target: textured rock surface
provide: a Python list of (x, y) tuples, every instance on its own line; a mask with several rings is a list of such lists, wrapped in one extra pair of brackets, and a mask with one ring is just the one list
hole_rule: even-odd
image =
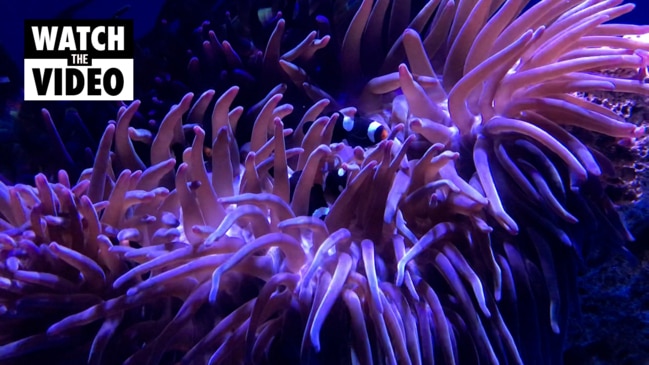
[[(595, 143), (599, 150), (611, 158), (619, 175), (607, 180), (610, 184), (607, 191), (615, 201), (621, 204), (619, 208), (636, 240), (628, 245), (629, 253), (618, 252), (603, 263), (597, 260), (586, 265), (578, 281), (580, 300), (580, 309), (570, 322), (567, 333), (568, 337), (564, 359), (565, 364), (599, 365), (604, 364), (644, 365), (649, 364), (649, 193), (649, 157), (649, 140), (645, 138), (639, 141), (630, 149), (605, 139), (598, 139)], [(638, 124), (649, 118), (649, 98), (619, 93), (600, 93), (586, 97), (596, 103), (606, 105), (629, 121)], [(629, 73), (628, 77), (641, 77), (636, 73)]]

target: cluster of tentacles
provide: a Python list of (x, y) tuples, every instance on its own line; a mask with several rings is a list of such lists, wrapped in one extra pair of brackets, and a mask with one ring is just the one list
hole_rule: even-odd
[[(141, 102), (124, 106), (104, 131), (92, 165), (74, 185), (63, 170), (55, 183), (36, 175), (35, 185), (0, 186), (0, 359), (4, 362), (47, 361), (57, 363), (273, 363), (445, 363), (561, 363), (562, 332), (575, 291), (572, 286), (578, 257), (595, 242), (615, 243), (631, 238), (603, 190), (600, 175), (615, 173), (607, 158), (570, 134), (575, 128), (631, 140), (645, 132), (607, 109), (575, 97), (575, 92), (599, 90), (647, 94), (649, 89), (641, 80), (616, 78), (590, 72), (601, 69), (646, 69), (649, 46), (620, 36), (645, 32), (646, 27), (603, 23), (632, 9), (620, 1), (544, 0), (521, 14), (527, 0), (430, 0), (410, 22), (408, 1), (364, 0), (353, 19), (341, 44), (341, 70), (351, 89), (365, 76), (372, 79), (341, 101), (311, 83), (306, 69), (330, 40), (313, 33), (289, 52), (280, 52), (284, 21), (279, 19), (263, 56), (268, 74), (278, 75), (315, 100), (294, 128), (285, 128), (283, 120), (295, 110), (293, 104), (280, 104), (288, 85), (275, 86), (250, 114), (255, 116), (245, 149), (235, 139), (245, 109), (233, 106), (240, 88), (232, 87), (219, 96), (211, 89), (196, 97), (190, 93), (168, 111), (155, 135), (129, 126)], [(366, 149), (331, 140), (337, 124), (361, 114), (378, 122), (389, 131), (387, 138)], [(214, 37), (204, 42), (205, 53), (238, 64), (237, 53)], [(386, 18), (394, 45), (378, 64), (362, 50), (379, 50)], [(322, 187), (334, 173), (346, 179), (336, 193)], [(145, 158), (137, 154), (135, 144), (150, 143)], [(314, 206), (313, 195), (325, 195), (325, 206)]]

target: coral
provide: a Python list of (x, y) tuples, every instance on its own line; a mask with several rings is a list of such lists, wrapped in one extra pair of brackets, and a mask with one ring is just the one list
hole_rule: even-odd
[[(314, 17), (316, 30), (292, 42), (300, 27), (291, 28), (278, 10), (259, 11), (259, 22), (273, 29), (264, 51), (239, 52), (204, 24), (198, 29), (204, 54), (190, 57), (188, 73), (197, 84), (210, 83), (210, 66), (219, 68), (221, 79), (243, 85), (185, 94), (156, 125), (156, 133), (130, 126), (143, 102), (122, 106), (103, 134), (91, 168), (83, 171), (75, 185), (62, 170), (54, 183), (38, 174), (33, 185), (0, 185), (0, 319), (0, 360), (27, 361), (110, 363), (447, 363), (560, 363), (567, 316), (575, 297), (575, 271), (581, 256), (614, 249), (630, 237), (606, 193), (603, 178), (616, 172), (608, 158), (577, 137), (581, 130), (630, 143), (645, 135), (645, 126), (630, 123), (610, 110), (576, 95), (597, 90), (649, 95), (645, 82), (595, 71), (646, 68), (648, 45), (620, 36), (647, 32), (646, 27), (605, 23), (633, 9), (616, 1), (543, 1), (523, 12), (526, 0), (431, 0), (413, 12), (409, 1), (364, 0), (344, 29), (335, 15)], [(236, 107), (240, 93), (257, 94), (264, 90), (263, 99)]]

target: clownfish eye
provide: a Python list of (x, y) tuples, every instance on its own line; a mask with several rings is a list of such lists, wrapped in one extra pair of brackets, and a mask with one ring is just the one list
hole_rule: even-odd
[(381, 134), (380, 135), (380, 139), (382, 140), (386, 140), (388, 138), (389, 134), (387, 128), (382, 128)]

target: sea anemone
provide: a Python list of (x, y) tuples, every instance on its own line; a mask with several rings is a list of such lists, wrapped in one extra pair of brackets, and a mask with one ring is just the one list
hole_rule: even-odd
[[(0, 186), (0, 330), (0, 358), (4, 361), (44, 361), (60, 363), (285, 363), (445, 363), (560, 363), (564, 328), (575, 294), (574, 283), (578, 261), (596, 246), (612, 245), (631, 238), (606, 194), (602, 176), (616, 173), (607, 157), (574, 135), (599, 134), (630, 141), (645, 135), (645, 127), (631, 124), (607, 108), (584, 100), (579, 93), (599, 90), (648, 95), (645, 82), (649, 45), (621, 36), (648, 32), (646, 27), (605, 23), (633, 9), (619, 0), (545, 0), (524, 11), (527, 0), (430, 0), (410, 20), (410, 1), (363, 0), (340, 41), (326, 17), (315, 18), (319, 30), (284, 52), (286, 23), (281, 16), (262, 18), (275, 26), (257, 69), (210, 31), (203, 44), (205, 55), (191, 59), (188, 72), (200, 75), (200, 65), (222, 56), (229, 65), (224, 69), (269, 92), (248, 110), (233, 106), (242, 87), (232, 86), (219, 95), (211, 88), (199, 96), (189, 93), (162, 118), (156, 136), (130, 126), (141, 102), (124, 105), (103, 133), (93, 164), (73, 186), (64, 170), (55, 184), (38, 174), (34, 185)], [(339, 61), (337, 68), (317, 58), (330, 47)], [(629, 69), (634, 77), (624, 78), (602, 71)], [(135, 151), (139, 141), (151, 143), (145, 157)], [(334, 73), (340, 80), (325, 80)]]

